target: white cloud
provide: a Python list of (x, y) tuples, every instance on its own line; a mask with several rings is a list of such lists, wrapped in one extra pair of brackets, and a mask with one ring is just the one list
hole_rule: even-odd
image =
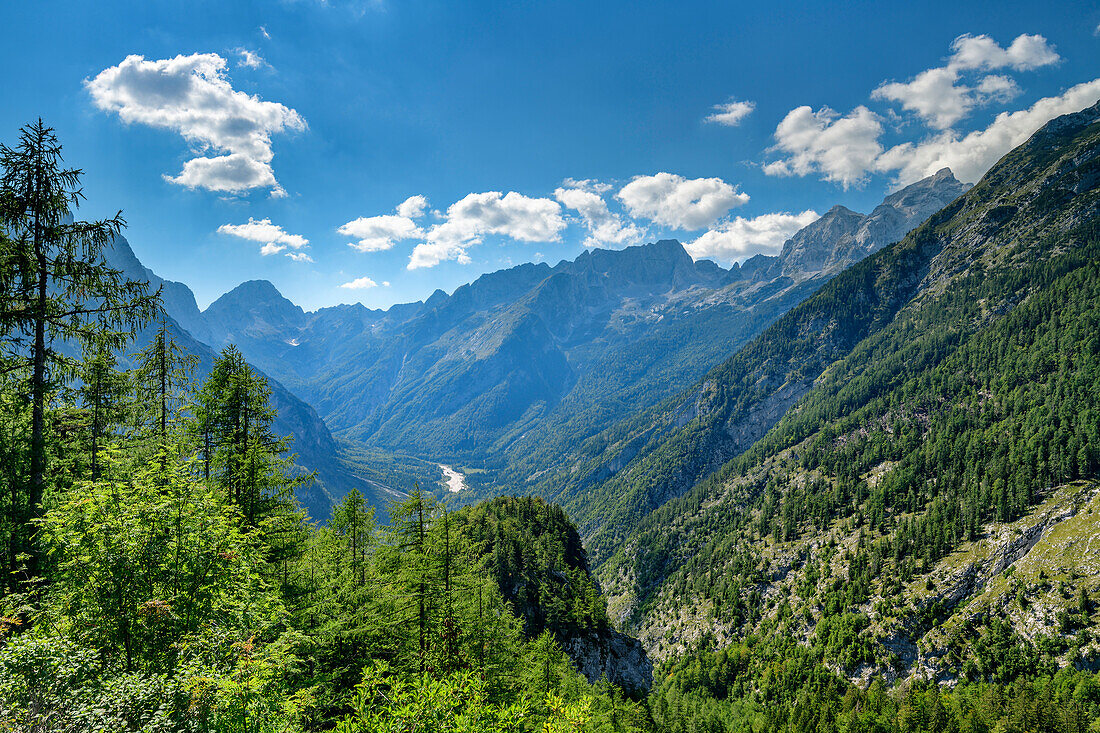
[(606, 191), (611, 187), (590, 181), (575, 181), (568, 179), (575, 187), (560, 187), (555, 190), (554, 196), (562, 205), (579, 213), (583, 219), (590, 235), (584, 241), (585, 247), (598, 247), (602, 245), (610, 245), (625, 246), (637, 243), (645, 236), (645, 231), (632, 223), (624, 224), (620, 216), (611, 212), (602, 196), (597, 191)]
[(947, 129), (966, 116), (978, 101), (969, 87), (958, 85), (958, 73), (954, 68), (940, 67), (923, 71), (907, 83), (893, 82), (883, 84), (873, 91), (872, 98), (899, 102), (904, 109), (915, 112), (926, 122), (937, 129)]
[(238, 67), (245, 67), (253, 69), (258, 69), (267, 65), (266, 61), (257, 53), (244, 48), (238, 48), (236, 51), (239, 57), (237, 64)]
[(784, 152), (787, 156), (762, 167), (770, 175), (807, 175), (815, 173), (846, 186), (862, 183), (870, 171), (895, 172), (894, 186), (901, 186), (931, 175), (946, 165), (963, 181), (977, 181), (1002, 155), (1023, 142), (1049, 119), (1090, 106), (1100, 95), (1100, 79), (1075, 86), (1060, 96), (1041, 99), (1026, 110), (999, 114), (987, 128), (961, 136), (951, 128), (976, 107), (993, 102), (1006, 103), (1022, 92), (1016, 81), (1007, 75), (984, 73), (995, 69), (1030, 70), (1057, 63), (1061, 58), (1042, 35), (1019, 35), (1006, 49), (986, 35), (956, 37), (946, 65), (926, 70), (907, 82), (885, 82), (872, 92), (872, 98), (894, 101), (916, 114), (938, 132), (922, 141), (901, 143), (885, 150), (880, 142), (883, 131), (880, 117), (861, 105), (844, 117), (826, 107), (814, 113), (808, 105), (791, 110), (774, 132), (777, 143), (771, 150)]
[(397, 215), (411, 219), (418, 218), (423, 215), (428, 205), (428, 201), (426, 197), (422, 195), (415, 195), (408, 198), (396, 207)]
[(339, 287), (352, 290), (367, 289), (372, 288), (377, 286), (377, 283), (370, 278), (364, 276), (342, 284)]
[(989, 100), (1001, 103), (1007, 103), (1020, 94), (1020, 88), (1012, 78), (1002, 75), (989, 75), (982, 78), (975, 89), (983, 101)]
[(784, 176), (820, 173), (825, 180), (842, 184), (845, 189), (863, 182), (870, 167), (883, 150), (879, 140), (883, 130), (879, 117), (862, 105), (843, 117), (826, 106), (815, 112), (808, 106), (801, 106), (790, 111), (777, 127), (775, 134), (776, 144), (771, 150), (786, 153), (788, 157), (763, 165), (765, 174)]
[[(278, 253), (288, 249), (299, 250), (309, 245), (309, 240), (300, 235), (287, 233), (281, 226), (273, 224), (270, 219), (257, 220), (250, 217), (246, 224), (226, 224), (219, 227), (218, 233), (230, 235), (251, 241), (262, 243), (261, 254), (265, 256)], [(295, 257), (293, 253), (288, 253), (294, 260), (303, 261), (301, 257)]]
[(216, 53), (175, 56), (171, 59), (148, 60), (138, 55), (130, 55), (119, 65), (106, 69), (85, 83), (98, 109), (117, 113), (126, 124), (136, 123), (177, 132), (191, 145), (197, 157), (186, 162), (181, 173), (165, 179), (187, 187), (237, 194), (258, 188), (269, 188), (275, 196), (286, 195), (276, 181), (271, 165), (273, 157), (271, 135), (287, 131), (306, 130), (306, 122), (294, 109), (233, 89), (225, 73), (227, 61)]
[(260, 34), (267, 40), (271, 40), (271, 36), (267, 30), (266, 27), (261, 25), (259, 29)]
[(303, 252), (287, 252), (285, 256), (297, 262), (304, 262), (311, 263), (315, 261), (307, 254)]
[(526, 242), (557, 241), (566, 224), (561, 215), (561, 207), (557, 202), (546, 198), (531, 198), (517, 193), (485, 192), (469, 194), (448, 208), (444, 221), (428, 229), (423, 242), (415, 246), (407, 266), (409, 270), (434, 266), (446, 260), (454, 260), (464, 265), (471, 261), (467, 253), (468, 247), (480, 243), (484, 235), (499, 235)]
[(257, 161), (244, 154), (235, 153), (224, 156), (211, 157), (199, 157), (185, 162), (180, 175), (175, 177), (164, 175), (164, 180), (191, 188), (205, 188), (209, 190), (236, 194), (258, 188), (269, 188), (271, 197), (282, 198), (286, 196), (285, 190), (279, 185), (269, 164)]
[(1008, 67), (1018, 71), (1030, 70), (1057, 63), (1061, 58), (1043, 36), (1023, 34), (1017, 37), (1007, 49), (1000, 47), (990, 36), (965, 34), (955, 39), (952, 45), (953, 53), (949, 60), (949, 66), (959, 69), (983, 69), (988, 70)]
[(784, 242), (796, 232), (819, 218), (819, 214), (810, 209), (797, 214), (783, 213), (766, 214), (749, 219), (737, 217), (708, 232), (691, 242), (685, 244), (685, 248), (694, 259), (709, 258), (727, 262), (756, 254), (774, 254), (779, 252)]
[(719, 178), (707, 178), (687, 179), (681, 176), (664, 172), (649, 176), (638, 176), (620, 190), (616, 197), (621, 201), (632, 216), (646, 218), (665, 226), (678, 229), (694, 230), (708, 227), (733, 208), (745, 204), (749, 199), (748, 194), (737, 192), (735, 188)]
[(405, 200), (395, 208), (396, 215), (390, 214), (368, 217), (363, 217), (350, 221), (338, 228), (340, 234), (357, 238), (357, 242), (348, 245), (362, 252), (381, 251), (391, 249), (398, 241), (423, 237), (425, 233), (412, 219), (422, 217), (428, 205), (428, 199), (421, 195), (414, 195)]
[(370, 217), (362, 217), (348, 222), (337, 229), (340, 234), (358, 239), (357, 243), (348, 243), (352, 247), (361, 252), (383, 251), (392, 248), (398, 241), (422, 236), (423, 233), (413, 220), (405, 216), (387, 214)]
[(604, 183), (594, 179), (575, 179), (567, 176), (562, 182), (562, 187), (570, 189), (579, 189), (601, 195), (605, 194), (613, 188), (610, 184)]
[(736, 126), (755, 109), (755, 103), (750, 101), (744, 101), (730, 100), (729, 102), (713, 106), (714, 112), (704, 118), (704, 121), (718, 124), (726, 126)]
[(407, 266), (409, 270), (434, 267), (442, 262), (452, 260), (462, 264), (468, 264), (472, 261), (466, 250), (466, 244), (453, 241), (427, 241), (417, 244), (414, 248)]
[(1018, 36), (1007, 49), (1001, 47), (989, 36), (962, 35), (951, 44), (953, 52), (946, 65), (925, 70), (907, 82), (889, 82), (881, 84), (872, 94), (872, 98), (899, 102), (904, 109), (914, 112), (933, 128), (941, 130), (949, 129), (966, 116), (977, 106), (991, 102), (1006, 103), (1021, 92), (1013, 78), (1002, 75), (989, 75), (981, 78), (974, 87), (962, 82), (962, 72), (1010, 68), (1020, 72), (1052, 64), (1059, 60), (1059, 56), (1041, 35), (1025, 35)]
[(1027, 109), (1011, 113), (1003, 112), (986, 128), (960, 137), (948, 131), (918, 143), (904, 143), (893, 147), (881, 155), (874, 163), (874, 169), (883, 172), (896, 172), (895, 185), (902, 186), (932, 174), (944, 167), (950, 167), (959, 179), (965, 181), (976, 181), (1006, 153), (1024, 142), (1045, 123), (1061, 115), (1079, 111), (1095, 103), (1100, 97), (1100, 78), (1073, 87), (1060, 96), (1043, 98)]

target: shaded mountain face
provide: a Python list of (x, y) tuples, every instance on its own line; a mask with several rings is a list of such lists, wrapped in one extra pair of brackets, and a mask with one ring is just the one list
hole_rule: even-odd
[[(1100, 473), (1100, 393), (1095, 388), (1100, 362), (1095, 336), (1100, 315), (1100, 105), (1053, 121), (1000, 161), (978, 184), (904, 238), (843, 272), (687, 391), (611, 433), (575, 472), (604, 476), (568, 500), (587, 518), (588, 535), (612, 604), (653, 653), (677, 653), (665, 641), (712, 633), (720, 642), (775, 627), (812, 644), (829, 644), (825, 616), (858, 615), (864, 652), (845, 672), (893, 674), (950, 675), (951, 662), (975, 655), (973, 621), (987, 612), (1027, 638), (1049, 628), (1063, 592), (1042, 587), (1045, 577), (1068, 577), (1092, 588), (1100, 577), (1091, 565), (1086, 579), (1060, 572), (1092, 530), (1068, 521), (1094, 497)], [(780, 608), (796, 587), (805, 609), (785, 623)], [(1008, 608), (1020, 586), (1043, 597), (1032, 606)], [(995, 577), (1010, 566), (1026, 571), (1018, 587)]]
[[(265, 374), (272, 392), (271, 401), (277, 412), (274, 427), (275, 434), (292, 436), (291, 451), (296, 454), (295, 465), (305, 472), (316, 472), (318, 481), (301, 489), (298, 499), (314, 520), (325, 521), (335, 503), (354, 486), (379, 510), (383, 510), (398, 494), (379, 485), (367, 483), (347, 470), (339, 458), (336, 444), (328, 428), (315, 409), (290, 392), (276, 380)], [(104, 253), (106, 262), (129, 278), (148, 280), (153, 290), (160, 288), (164, 309), (169, 315), (169, 331), (180, 347), (198, 358), (194, 378), (201, 382), (211, 371), (217, 353), (190, 329), (204, 335), (206, 322), (219, 322), (216, 309), (212, 318), (206, 319), (212, 308), (200, 315), (193, 293), (186, 285), (162, 279), (139, 262), (125, 238), (119, 235)], [(240, 286), (235, 292), (242, 290), (242, 301), (255, 302), (258, 296), (277, 294), (269, 283), (253, 282)], [(156, 323), (138, 334), (129, 349), (132, 353), (144, 347), (156, 336), (157, 328)]]
[[(936, 197), (949, 201), (962, 187), (949, 174), (921, 182), (927, 200), (917, 204), (907, 188), (866, 217), (838, 207), (791, 239), (780, 257), (758, 256), (728, 270), (706, 260), (695, 262), (678, 242), (667, 240), (617, 251), (591, 250), (557, 265), (529, 264), (485, 275), (449, 294), (438, 291), (425, 301), (379, 311), (352, 304), (305, 314), (267, 283), (252, 281), (226, 294), (203, 312), (196, 332), (213, 347), (235, 342), (248, 359), (316, 408), (338, 436), (379, 448), (485, 468), (498, 488), (528, 491), (570, 457), (579, 443), (629, 415), (677, 393), (817, 289), (851, 259), (884, 244), (881, 239), (918, 218)], [(895, 211), (889, 227), (875, 225)], [(835, 250), (840, 242), (851, 242), (841, 254)], [(865, 223), (868, 234), (855, 240)]]

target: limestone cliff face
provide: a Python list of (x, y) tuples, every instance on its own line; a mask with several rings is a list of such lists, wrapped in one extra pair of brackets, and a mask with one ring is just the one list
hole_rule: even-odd
[(943, 168), (934, 175), (912, 184), (886, 197), (883, 202), (861, 221), (854, 232), (838, 240), (825, 263), (825, 268), (842, 269), (872, 254), (887, 245), (899, 241), (909, 232), (970, 188), (972, 184), (965, 184), (958, 181), (949, 168)]
[(651, 688), (653, 679), (653, 667), (641, 642), (637, 639), (613, 630), (600, 633), (591, 632), (568, 639), (562, 646), (579, 671), (593, 684), (603, 678), (620, 687), (630, 694), (643, 694)]

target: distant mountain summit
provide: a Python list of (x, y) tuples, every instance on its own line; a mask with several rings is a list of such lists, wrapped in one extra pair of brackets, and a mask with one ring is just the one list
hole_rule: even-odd
[(837, 204), (816, 221), (806, 226), (785, 242), (779, 258), (783, 274), (799, 276), (824, 270), (827, 263), (834, 259), (835, 246), (843, 240), (852, 236), (866, 217)]
[(870, 214), (865, 216), (838, 205), (829, 210), (826, 214), (797, 233), (785, 243), (780, 258), (783, 274), (795, 277), (842, 270), (887, 245), (899, 241), (910, 231), (971, 187), (958, 181), (948, 167), (934, 175), (912, 184), (888, 196)]
[(198, 335), (208, 342), (218, 344), (237, 341), (241, 338), (278, 338), (278, 335), (300, 327), (306, 318), (303, 310), (282, 295), (273, 284), (265, 280), (253, 280), (243, 283), (214, 301), (202, 314), (202, 324)]

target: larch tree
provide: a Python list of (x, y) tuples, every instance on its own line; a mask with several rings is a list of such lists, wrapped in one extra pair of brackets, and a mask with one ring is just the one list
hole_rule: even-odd
[[(53, 130), (40, 120), (22, 128), (17, 146), (0, 145), (0, 227), (5, 233), (0, 261), (0, 325), (6, 368), (28, 372), (26, 389), (31, 405), (29, 465), (25, 500), (15, 524), (22, 526), (39, 515), (46, 482), (46, 414), (48, 397), (54, 388), (73, 374), (75, 362), (58, 348), (63, 342), (85, 344), (99, 338), (107, 348), (120, 349), (137, 329), (145, 325), (159, 309), (159, 292), (150, 293), (148, 282), (130, 280), (103, 260), (103, 253), (125, 224), (120, 212), (112, 218), (88, 222), (74, 220), (72, 213), (84, 198), (80, 184), (82, 170), (63, 166), (62, 149)], [(31, 544), (29, 530), (20, 535), (21, 549), (28, 554), (27, 573), (33, 577), (39, 569), (38, 555)]]

